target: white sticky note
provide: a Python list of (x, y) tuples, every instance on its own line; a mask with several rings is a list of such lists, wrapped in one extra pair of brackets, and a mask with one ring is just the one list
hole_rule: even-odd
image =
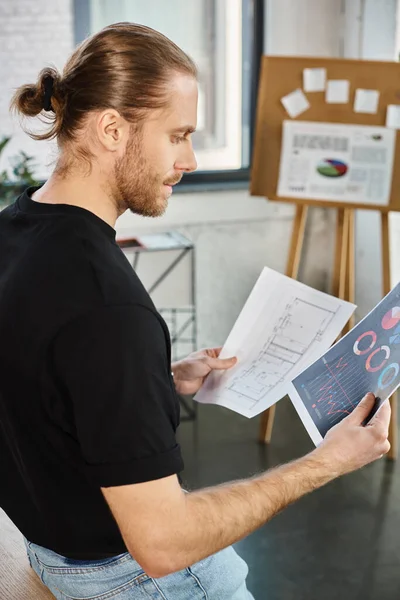
[(376, 114), (378, 109), (379, 102), (380, 92), (376, 90), (362, 89), (357, 89), (355, 94), (354, 111), (358, 113)]
[(349, 102), (350, 82), (347, 80), (328, 80), (327, 84), (326, 93), (326, 103), (333, 103), (344, 104)]
[(392, 128), (393, 129), (400, 129), (400, 105), (388, 105), (387, 109), (386, 122), (386, 127)]
[(307, 68), (303, 70), (303, 85), (304, 91), (309, 92), (315, 92), (324, 91), (326, 86), (326, 68)]
[(287, 95), (280, 100), (291, 118), (295, 118), (302, 113), (308, 109), (311, 106), (306, 97), (301, 89), (296, 89), (295, 91)]

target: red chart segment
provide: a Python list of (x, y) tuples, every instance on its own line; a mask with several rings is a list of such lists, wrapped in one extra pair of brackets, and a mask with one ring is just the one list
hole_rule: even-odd
[(399, 324), (400, 320), (400, 307), (396, 306), (388, 311), (384, 316), (382, 320), (382, 325), (383, 329), (388, 330), (393, 328)]

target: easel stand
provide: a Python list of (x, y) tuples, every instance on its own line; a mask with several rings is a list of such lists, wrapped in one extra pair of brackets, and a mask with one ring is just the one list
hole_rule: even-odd
[[(344, 300), (354, 302), (355, 298), (355, 210), (351, 208), (337, 208), (336, 238), (334, 264), (332, 283), (332, 294)], [(303, 244), (306, 221), (309, 208), (306, 204), (297, 204), (292, 233), (286, 272), (287, 276), (297, 279)], [(389, 225), (387, 212), (381, 212), (381, 235), (383, 286), (383, 296), (391, 290), (390, 281)], [(391, 446), (388, 456), (391, 460), (396, 458), (398, 452), (397, 419), (397, 401), (396, 393), (390, 399), (392, 413), (389, 434), (389, 439)], [(266, 444), (271, 441), (272, 432), (276, 409), (276, 405), (274, 405), (261, 415), (260, 432), (260, 441)], [(346, 333), (356, 324), (353, 316), (342, 332)]]

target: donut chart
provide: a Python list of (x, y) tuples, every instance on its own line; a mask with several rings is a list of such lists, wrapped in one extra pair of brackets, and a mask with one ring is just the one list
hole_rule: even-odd
[(396, 306), (388, 311), (384, 316), (382, 320), (382, 325), (383, 329), (387, 330), (391, 329), (400, 323), (400, 307)]
[[(353, 349), (354, 354), (361, 356), (369, 352), (374, 346), (377, 340), (377, 334), (373, 331), (367, 331), (359, 336), (354, 344)], [(367, 337), (371, 338), (369, 345), (364, 342), (364, 348), (360, 350), (359, 345), (362, 340)]]
[(382, 372), (378, 380), (378, 387), (382, 390), (392, 384), (395, 380), (399, 372), (400, 368), (398, 363), (392, 363), (385, 368)]
[[(368, 357), (366, 361), (365, 367), (367, 371), (372, 372), (376, 372), (380, 370), (387, 361), (390, 356), (390, 349), (388, 346), (384, 345), (372, 352)], [(371, 361), (374, 356), (383, 351), (385, 354), (385, 356), (380, 363), (374, 366), (372, 366)]]
[(348, 169), (348, 165), (341, 161), (333, 159), (325, 159), (320, 162), (317, 167), (317, 172), (321, 175), (325, 177), (334, 178), (342, 177), (347, 173)]

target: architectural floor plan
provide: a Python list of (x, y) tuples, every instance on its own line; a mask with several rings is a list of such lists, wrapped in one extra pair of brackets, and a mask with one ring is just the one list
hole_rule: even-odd
[(273, 404), (287, 393), (288, 385), (295, 376), (322, 354), (332, 343), (343, 327), (354, 310), (353, 305), (313, 289), (269, 269), (265, 268), (250, 295), (221, 352), (221, 357), (236, 355), (239, 361), (234, 368), (224, 373), (214, 371), (208, 378), (196, 397), (196, 401), (219, 404), (249, 417), (255, 416)]

